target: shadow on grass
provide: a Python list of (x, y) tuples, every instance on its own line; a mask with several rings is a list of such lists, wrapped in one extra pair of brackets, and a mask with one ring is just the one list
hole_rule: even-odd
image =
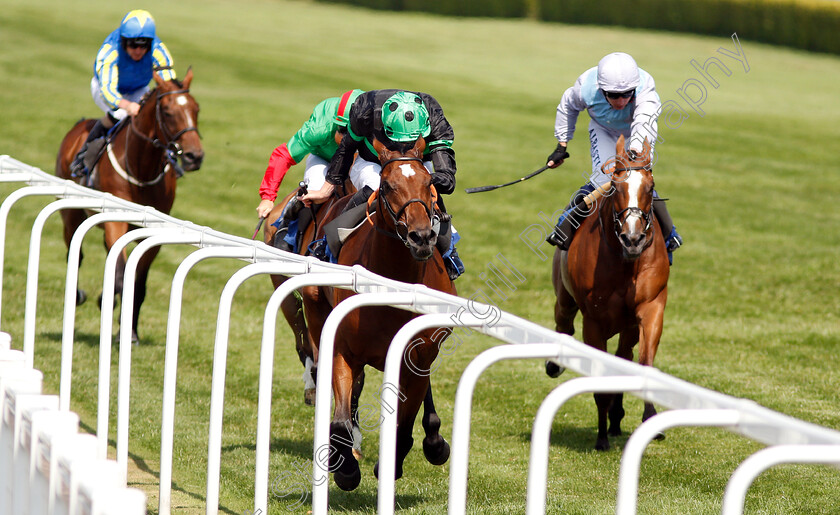
[[(129, 452), (128, 457), (134, 463), (138, 470), (155, 477), (158, 481), (159, 486), (160, 476), (160, 470), (156, 471), (151, 469), (143, 458), (138, 455)], [(172, 483), (172, 490), (180, 492), (206, 505), (206, 496), (189, 491), (181, 487), (174, 480)], [(97, 430), (80, 421), (79, 427), (89, 433), (95, 435)], [(232, 515), (241, 515), (241, 512), (234, 511), (221, 505), (218, 511)], [(108, 439), (108, 446), (113, 449), (116, 449), (116, 442), (112, 439)], [(148, 513), (153, 514), (158, 513), (156, 505), (148, 508)], [(141, 486), (133, 486), (142, 490)], [(154, 487), (158, 486), (152, 485)]]
[[(556, 427), (552, 430), (549, 441), (550, 447), (563, 447), (569, 450), (582, 453), (594, 452), (597, 433), (597, 429), (594, 424), (592, 427), (568, 426)], [(611, 447), (610, 450), (623, 449), (630, 435), (631, 434), (625, 429), (620, 436), (610, 436), (609, 439)], [(532, 432), (522, 432), (519, 436), (522, 440), (531, 443)]]

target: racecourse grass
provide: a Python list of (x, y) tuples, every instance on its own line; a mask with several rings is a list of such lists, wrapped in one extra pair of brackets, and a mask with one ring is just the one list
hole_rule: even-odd
[[(551, 328), (554, 297), (550, 284), (550, 250), (541, 239), (555, 215), (581, 183), (589, 163), (584, 114), (565, 165), (524, 183), (484, 194), (465, 195), (462, 188), (509, 181), (539, 168), (554, 145), (552, 130), (555, 108), (566, 86), (609, 51), (626, 50), (655, 77), (662, 101), (675, 101), (687, 116), (674, 128), (661, 126), (655, 179), (686, 242), (676, 254), (657, 367), (678, 377), (832, 429), (840, 429), (838, 346), (840, 342), (840, 210), (835, 151), (840, 133), (834, 88), (840, 78), (838, 58), (760, 45), (739, 33), (747, 65), (717, 52), (718, 47), (734, 51), (732, 40), (618, 29), (379, 12), (300, 1), (186, 1), (174, 3), (146, 2), (181, 74), (192, 64), (206, 159), (201, 171), (181, 179), (173, 215), (248, 238), (256, 222), (257, 189), (271, 149), (291, 136), (318, 101), (348, 89), (404, 88), (430, 92), (440, 101), (456, 131), (459, 190), (446, 200), (462, 239), (459, 249), (469, 271), (456, 282), (461, 296), (490, 300), (506, 310)], [(51, 172), (60, 140), (77, 118), (99, 116), (88, 92), (91, 63), (100, 42), (131, 6), (121, 3), (4, 0), (0, 15), (1, 153)], [(544, 375), (541, 363), (512, 361), (489, 369), (478, 384), (472, 419), (469, 512), (479, 514), (523, 513), (532, 421), (541, 400), (559, 382)], [(180, 336), (173, 500), (175, 513), (203, 513), (212, 357), (219, 293), (240, 262), (210, 260), (197, 266), (187, 279)], [(647, 449), (641, 472), (639, 514), (718, 513), (727, 479), (742, 460), (762, 446), (719, 429), (676, 429)], [(250, 280), (237, 292), (232, 308), (222, 461), (221, 506), (223, 513), (242, 513), (252, 506), (259, 346), (264, 306), (271, 292), (267, 277)], [(174, 246), (163, 249), (154, 265), (140, 323), (141, 345), (133, 349), (129, 483), (148, 492), (150, 513), (156, 512), (163, 363), (169, 290), (173, 272), (190, 248)], [(551, 437), (548, 512), (585, 514), (614, 512), (619, 460), (628, 436), (618, 437), (609, 452), (594, 452), (596, 413), (590, 395), (573, 399), (557, 416)], [(305, 479), (290, 477), (297, 466), (311, 466), (313, 410), (302, 404), (300, 374), (290, 330), (278, 321), (270, 463), (271, 513), (307, 512), (309, 499), (296, 506)], [(746, 513), (840, 513), (840, 474), (820, 466), (783, 466), (761, 475), (748, 494)], [(104, 260), (100, 231), (85, 239), (81, 283), (92, 299), (77, 311), (72, 403), (89, 432), (95, 429), (100, 315), (96, 305)], [(65, 253), (58, 216), (50, 218), (43, 238), (35, 363), (45, 374), (45, 390), (57, 393)], [(1, 327), (21, 346), (29, 227), (46, 199), (27, 198), (13, 209), (7, 235)], [(433, 467), (423, 460), (419, 423), (403, 477), (396, 487), (400, 512), (438, 514), (446, 511), (448, 467)], [(496, 342), (483, 336), (465, 336), (455, 352), (443, 357), (432, 379), (445, 437), (451, 434), (453, 398), (459, 375), (472, 357)], [(366, 432), (361, 486), (350, 494), (331, 487), (330, 500), (334, 512), (374, 513), (377, 433)], [(514, 290), (494, 291), (481, 274), (503, 257), (523, 277)], [(677, 92), (692, 78), (707, 89), (701, 117)], [(692, 65), (717, 56), (730, 73), (710, 68), (720, 87), (712, 88)], [(642, 401), (627, 396), (625, 431), (639, 425)], [(114, 454), (117, 349), (112, 368), (110, 437)], [(372, 370), (362, 402), (372, 404), (382, 374)], [(283, 192), (297, 182), (301, 166), (293, 168)], [(3, 197), (15, 188), (2, 185)]]

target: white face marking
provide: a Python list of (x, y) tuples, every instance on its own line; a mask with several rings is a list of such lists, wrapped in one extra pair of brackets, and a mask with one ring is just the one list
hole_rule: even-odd
[[(627, 180), (628, 192), (629, 199), (628, 204), (628, 208), (638, 208), (639, 206), (638, 200), (643, 179), (642, 174), (636, 170), (632, 170)], [(627, 223), (632, 223), (642, 218), (637, 213), (631, 212), (627, 218)]]
[[(181, 106), (186, 106), (188, 102), (187, 96), (183, 95), (179, 95), (176, 99), (176, 103)], [(187, 119), (187, 127), (191, 127), (195, 126), (191, 117), (190, 113), (185, 111), (185, 115)]]
[(402, 174), (406, 177), (410, 177), (414, 175), (416, 173), (412, 168), (410, 164), (404, 164), (400, 165), (400, 167)]

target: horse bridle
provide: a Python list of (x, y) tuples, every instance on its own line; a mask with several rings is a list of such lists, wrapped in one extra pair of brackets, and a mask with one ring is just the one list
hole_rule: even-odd
[[(649, 212), (645, 212), (637, 207), (628, 207), (618, 212), (613, 209), (613, 214), (614, 230), (616, 237), (620, 239), (619, 236), (624, 225), (631, 214), (635, 214), (641, 217), (647, 224), (642, 232), (646, 233), (650, 230), (651, 226), (653, 206), (652, 202)], [(646, 170), (650, 170), (650, 166), (635, 166), (633, 167), (625, 168), (613, 171), (613, 177), (618, 172)], [(624, 220), (622, 222), (621, 220), (623, 216)]]
[[(160, 109), (160, 99), (165, 96), (177, 94), (186, 94), (190, 92), (189, 88), (176, 90), (162, 93), (158, 92), (155, 96), (155, 122), (162, 133), (165, 141), (162, 143), (160, 139), (156, 138), (151, 138), (140, 132), (136, 127), (134, 123), (134, 117), (132, 116), (130, 122), (131, 132), (142, 139), (150, 143), (156, 148), (164, 150), (164, 154), (167, 161), (176, 171), (179, 177), (184, 175), (184, 171), (177, 162), (177, 158), (184, 153), (178, 141), (184, 134), (191, 131), (195, 131), (201, 139), (201, 134), (196, 126), (192, 126), (186, 127), (180, 130), (172, 136), (170, 136), (166, 127), (162, 120)], [(165, 173), (165, 167), (158, 177), (144, 184), (156, 184)], [(126, 170), (128, 170), (128, 159), (126, 159)], [(127, 144), (127, 134), (126, 135), (126, 146)]]
[[(414, 203), (420, 203), (425, 209), (433, 228), (439, 226), (439, 222), (435, 225), (435, 218), (437, 218), (431, 205), (427, 205), (424, 201), (418, 198), (412, 198), (403, 204), (398, 211), (394, 211), (390, 203), (385, 195), (379, 194), (379, 201), (384, 207), (394, 224), (395, 232), (393, 233), (384, 230), (373, 224), (377, 231), (401, 240), (407, 247), (411, 245), (408, 241), (408, 227), (406, 223), (400, 220), (408, 206)], [(393, 162), (408, 161), (419, 161), (422, 167), (423, 159), (415, 157), (404, 156), (390, 159), (381, 164), (383, 171), (387, 165)], [(400, 227), (404, 228), (404, 234), (400, 231)]]

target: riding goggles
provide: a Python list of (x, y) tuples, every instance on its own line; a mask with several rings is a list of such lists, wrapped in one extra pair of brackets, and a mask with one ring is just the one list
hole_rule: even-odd
[(635, 89), (633, 89), (623, 92), (604, 92), (607, 98), (611, 99), (628, 98), (632, 97), (635, 93)]
[(129, 38), (125, 40), (126, 46), (130, 48), (149, 48), (151, 45), (151, 39), (147, 38)]

